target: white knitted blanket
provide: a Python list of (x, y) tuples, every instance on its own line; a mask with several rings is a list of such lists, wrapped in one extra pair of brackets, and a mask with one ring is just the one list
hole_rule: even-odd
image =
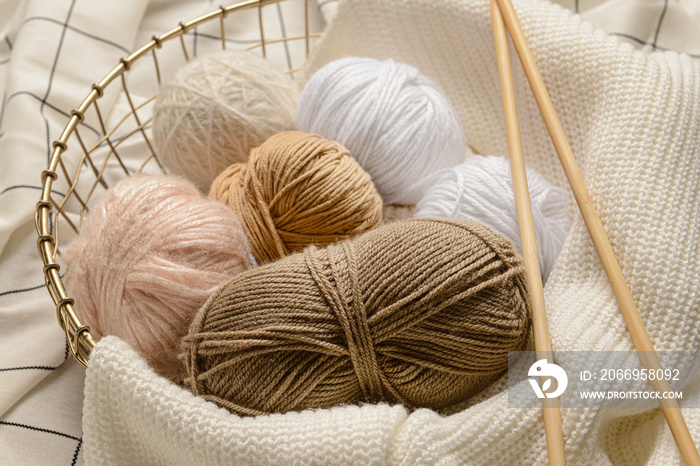
[[(700, 346), (700, 87), (700, 65), (692, 58), (672, 52), (642, 53), (584, 22), (569, 11), (541, 0), (522, 0), (514, 3), (553, 101), (654, 344), (658, 350), (697, 350)], [(249, 418), (234, 416), (155, 376), (133, 350), (114, 337), (102, 339), (91, 356), (86, 383), (83, 429), (87, 463), (120, 464), (539, 464), (548, 461), (541, 410), (508, 408), (503, 381), (482, 395), (478, 403), (455, 415), (444, 417), (425, 409), (408, 414), (402, 407), (362, 406)], [(350, 54), (393, 59), (414, 65), (445, 88), (461, 115), (471, 149), (480, 154), (507, 154), (488, 4), (486, 0), (381, 0), (356, 0), (339, 4), (337, 16), (307, 66), (306, 75), (333, 59)], [(545, 292), (554, 350), (630, 350), (634, 347), (584, 225), (572, 202), (573, 225)], [(633, 412), (564, 409), (562, 414), (568, 464), (669, 464), (681, 461), (660, 410)], [(526, 162), (560, 186), (566, 182), (516, 57), (512, 53)], [(700, 412), (696, 409), (682, 410), (695, 439), (700, 439)], [(698, 391), (686, 386), (684, 398), (694, 397), (697, 406)]]

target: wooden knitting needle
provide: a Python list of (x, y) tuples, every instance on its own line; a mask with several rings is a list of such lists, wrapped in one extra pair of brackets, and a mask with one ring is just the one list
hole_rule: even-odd
[[(496, 2), (491, 0), (491, 13), (499, 76), (512, 175), (523, 257), (526, 268), (526, 278), (528, 285), (532, 310), (534, 343), (538, 361), (543, 358), (552, 363), (552, 350), (545, 307), (544, 297), (535, 232), (525, 168), (510, 62), (506, 32), (501, 13)], [(565, 465), (564, 442), (558, 399), (545, 398), (543, 406), (543, 413), (549, 461), (550, 465)]]
[[(529, 82), (554, 146), (597, 252), (617, 300), (618, 304), (642, 363), (649, 371), (663, 368), (624, 278), (590, 194), (584, 182), (539, 71), (510, 0), (496, 0)], [(658, 399), (662, 410), (682, 457), (686, 464), (700, 465), (700, 456), (681, 412), (675, 399)], [(658, 391), (670, 391), (670, 385), (665, 379), (652, 381), (653, 388)]]

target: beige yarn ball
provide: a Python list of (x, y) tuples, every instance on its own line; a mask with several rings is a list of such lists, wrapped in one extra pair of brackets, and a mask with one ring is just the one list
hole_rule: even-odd
[(251, 149), (258, 146), (274, 134), (294, 128), (299, 91), (295, 82), (267, 60), (252, 52), (225, 50), (195, 58), (182, 68), (169, 80), (162, 85), (155, 103), (153, 118), (153, 134), (156, 151), (164, 167), (171, 173), (187, 177), (202, 191), (207, 192), (213, 180), (232, 163), (245, 162)]

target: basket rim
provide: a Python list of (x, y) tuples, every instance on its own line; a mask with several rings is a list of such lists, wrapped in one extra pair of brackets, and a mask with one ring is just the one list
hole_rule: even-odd
[[(218, 18), (221, 22), (221, 37), (222, 49), (226, 49), (226, 42), (224, 20), (230, 13), (255, 8), (259, 9), (259, 17), (262, 18), (262, 8), (267, 5), (280, 3), (286, 0), (244, 0), (227, 6), (223, 6), (185, 22), (181, 22), (175, 27), (159, 35), (153, 35), (151, 39), (127, 56), (119, 59), (119, 63), (99, 81), (91, 85), (91, 90), (78, 106), (70, 111), (70, 117), (59, 138), (51, 143), (52, 151), (47, 168), (41, 172), (41, 194), (35, 210), (35, 224), (37, 235), (37, 248), (43, 263), (43, 273), (47, 290), (54, 303), (58, 323), (64, 331), (71, 355), (87, 369), (89, 355), (96, 342), (90, 332), (90, 327), (82, 323), (75, 310), (75, 300), (68, 295), (59, 273), (60, 265), (54, 260), (58, 250), (57, 241), (51, 230), (49, 217), (54, 208), (59, 208), (51, 197), (52, 184), (60, 177), (56, 171), (62, 155), (68, 148), (68, 140), (80, 123), (84, 121), (86, 111), (104, 95), (104, 89), (117, 78), (124, 79), (124, 75), (136, 61), (151, 53), (156, 61), (155, 49), (160, 49), (165, 42), (180, 38), (185, 59), (190, 61), (184, 41), (184, 35), (194, 28)], [(309, 52), (309, 39), (315, 35), (309, 33), (308, 0), (305, 0), (305, 36), (286, 38), (282, 40), (305, 39), (307, 56)], [(261, 18), (260, 23), (260, 45), (264, 56), (266, 55), (265, 44), (280, 41), (276, 40), (265, 41)], [(160, 69), (156, 65), (157, 80), (160, 84)]]

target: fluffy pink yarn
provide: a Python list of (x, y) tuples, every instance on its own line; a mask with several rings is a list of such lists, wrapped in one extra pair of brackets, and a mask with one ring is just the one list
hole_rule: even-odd
[(91, 333), (96, 339), (108, 334), (119, 336), (141, 352), (159, 373), (174, 380), (179, 379), (185, 369), (177, 358), (180, 340), (185, 333), (196, 311), (223, 282), (254, 265), (249, 243), (238, 217), (228, 206), (205, 197), (189, 181), (173, 176), (135, 176), (124, 180), (110, 189), (91, 211), (78, 237), (62, 255), (68, 266), (64, 280), (69, 295), (75, 299), (75, 308), (82, 321), (90, 326)]

